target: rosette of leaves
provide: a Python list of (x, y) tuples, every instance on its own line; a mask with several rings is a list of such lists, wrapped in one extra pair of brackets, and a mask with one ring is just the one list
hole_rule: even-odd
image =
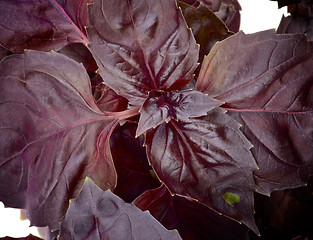
[[(305, 185), (313, 170), (313, 74), (311, 70), (313, 44), (302, 35), (278, 35), (272, 30), (248, 35), (240, 32), (210, 47), (202, 62), (198, 77), (193, 76), (202, 50), (196, 42), (197, 34), (186, 25), (196, 26), (197, 17), (187, 19), (174, 0), (118, 0), (70, 1), (64, 2), (52, 0), (12, 1), (1, 1), (0, 27), (7, 30), (1, 35), (0, 43), (15, 54), (5, 57), (0, 64), (0, 199), (7, 206), (26, 209), (32, 225), (49, 227), (61, 239), (124, 238), (131, 235), (135, 239), (159, 239), (180, 239), (179, 233), (185, 240), (216, 236), (213, 227), (205, 232), (182, 218), (192, 216), (200, 221), (204, 219), (231, 230), (233, 238), (247, 236), (247, 227), (259, 235), (258, 228), (254, 221), (254, 192), (269, 195), (272, 191)], [(213, 34), (200, 44), (210, 46), (210, 41), (215, 43), (217, 35)], [(25, 20), (33, 25), (22, 29), (20, 24)], [(143, 210), (149, 210), (154, 217), (130, 204), (135, 199), (134, 203)], [(69, 44), (82, 44), (77, 47), (62, 49)], [(184, 204), (188, 206), (183, 212), (176, 208)], [(84, 53), (76, 50), (86, 45)], [(99, 69), (93, 73), (95, 62)], [(198, 13), (195, 7), (191, 14)], [(152, 227), (155, 231), (147, 232)]]
[(239, 0), (181, 0), (178, 2), (183, 2), (187, 4), (191, 5), (194, 7), (198, 7), (202, 5), (206, 7), (208, 9), (214, 12), (225, 24), (229, 30), (233, 32), (237, 32), (239, 31), (241, 18), (240, 13), (241, 7), (238, 1)]

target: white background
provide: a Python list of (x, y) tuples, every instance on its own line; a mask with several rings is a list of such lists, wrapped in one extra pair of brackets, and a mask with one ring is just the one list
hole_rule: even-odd
[[(286, 7), (279, 10), (277, 8), (277, 2), (266, 0), (239, 0), (242, 7), (241, 18), (241, 29), (246, 33), (253, 33), (259, 31), (273, 28), (277, 28), (281, 19), (282, 15), (283, 14), (287, 15), (287, 11)], [(15, 237), (21, 237), (26, 236), (30, 233), (39, 236), (36, 228), (34, 227), (29, 228), (29, 220), (20, 221), (20, 211), (16, 209), (12, 209), (4, 208), (3, 204), (0, 201), (0, 237), (8, 236)]]

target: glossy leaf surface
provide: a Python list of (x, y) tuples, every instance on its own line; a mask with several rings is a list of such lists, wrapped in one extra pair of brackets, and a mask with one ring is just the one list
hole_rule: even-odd
[(109, 191), (103, 191), (94, 184), (91, 180), (87, 180), (85, 183), (83, 188), (78, 197), (71, 202), (64, 221), (61, 225), (60, 240), (65, 239), (73, 239), (77, 240), (82, 239), (133, 239), (144, 240), (148, 239), (155, 240), (181, 239), (177, 231), (171, 231), (167, 230), (155, 219), (147, 212), (142, 212), (132, 204), (128, 204), (111, 192)]
[(242, 240), (248, 240), (247, 228), (241, 225), (236, 222), (218, 214), (212, 210), (197, 202), (196, 201), (177, 196), (172, 196), (163, 184), (161, 187), (145, 192), (134, 201), (135, 205), (142, 210), (147, 210), (168, 229), (177, 229), (183, 239), (187, 240), (204, 239), (235, 240), (241, 239)]
[(243, 124), (242, 130), (254, 146), (252, 151), (260, 170), (254, 172), (259, 192), (267, 194), (274, 190), (304, 185), (308, 178), (313, 172), (313, 74), (312, 69), (313, 59), (312, 55), (313, 47), (312, 42), (308, 42), (303, 35), (277, 35), (271, 30), (250, 35), (246, 35), (242, 32), (216, 45), (205, 60), (199, 75), (197, 89), (216, 99), (226, 102), (223, 106), (231, 116)]
[(109, 0), (97, 1), (89, 7), (89, 13), (90, 23), (87, 30), (90, 41), (90, 47), (99, 67), (99, 72), (106, 84), (116, 92), (125, 97), (134, 105), (141, 105), (151, 90), (166, 90), (179, 89), (186, 85), (192, 79), (194, 70), (197, 66), (198, 52), (198, 47), (191, 32), (187, 27), (185, 22), (174, 0), (139, 0), (129, 1), (119, 0), (113, 2)]
[[(249, 149), (251, 145), (239, 130), (239, 124), (229, 117), (220, 109), (216, 109), (209, 112), (206, 117), (194, 118), (187, 122), (176, 122), (172, 120), (168, 124), (164, 123), (156, 128), (148, 131), (146, 135), (147, 156), (152, 166), (160, 180), (166, 184), (171, 193), (194, 198), (220, 213), (244, 223), (256, 232), (258, 231), (253, 219), (253, 198), (254, 184), (252, 172), (257, 168)], [(240, 197), (240, 202), (230, 205), (223, 196), (227, 192), (235, 194)]]
[(28, 51), (23, 55), (15, 55), (7, 58), (0, 64), (0, 114), (0, 199), (7, 206), (27, 209), (28, 217), (33, 225), (42, 226), (57, 223), (65, 213), (69, 199), (74, 197), (78, 193), (85, 177), (89, 176), (100, 185), (102, 189), (114, 188), (116, 181), (116, 175), (109, 148), (109, 137), (118, 120), (112, 115), (100, 111), (97, 107), (91, 93), (89, 77), (82, 65), (58, 53), (46, 53), (34, 51)]
[(155, 92), (157, 91), (150, 92), (149, 96), (144, 103), (140, 110), (140, 117), (136, 134), (138, 136), (145, 132), (145, 131), (149, 129), (154, 128), (165, 122), (168, 122), (173, 119), (173, 120), (190, 121), (190, 118), (205, 116), (207, 112), (221, 105), (222, 102), (215, 100), (200, 92), (192, 90), (187, 90), (183, 91), (163, 92)]
[(88, 41), (84, 33), (84, 25), (87, 21), (86, 19), (87, 3), (90, 0), (76, 0), (72, 1), (60, 0), (31, 0), (27, 1), (21, 0), (4, 0), (0, 2), (0, 44), (11, 51), (18, 53), (22, 53), (26, 49), (30, 49), (47, 51), (52, 50), (58, 50), (70, 43), (77, 42), (87, 44)]

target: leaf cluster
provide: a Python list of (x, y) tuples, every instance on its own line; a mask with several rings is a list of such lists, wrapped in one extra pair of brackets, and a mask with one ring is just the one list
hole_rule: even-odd
[[(14, 0), (1, 0), (0, 5), (1, 50), (0, 75), (0, 199), (8, 207), (25, 209), (32, 225), (49, 228), (46, 239), (251, 239), (260, 234), (254, 215), (255, 194), (269, 195), (274, 191), (305, 186), (313, 172), (313, 44), (310, 31), (312, 5), (300, 3), (289, 7), (292, 16), (283, 19), (277, 31), (271, 30), (249, 34), (239, 32), (241, 7), (237, 0), (131, 0)], [(289, 5), (289, 1), (278, 1), (280, 6)], [(37, 239), (31, 235), (24, 239)], [(304, 17), (307, 25), (300, 23)]]

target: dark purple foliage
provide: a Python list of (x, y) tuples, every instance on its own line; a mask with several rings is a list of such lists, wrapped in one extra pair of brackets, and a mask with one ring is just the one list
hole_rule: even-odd
[(44, 50), (42, 51), (54, 50), (58, 50), (70, 43), (79, 42), (86, 45), (88, 41), (85, 34), (85, 27), (88, 23), (87, 12), (87, 3), (91, 3), (91, 0), (73, 0), (69, 1), (63, 0), (16, 0), (12, 1), (8, 0), (0, 1), (0, 28), (1, 32), (0, 37), (0, 44), (9, 50), (18, 53), (22, 53), (25, 49)]
[(235, 222), (225, 217), (220, 215), (194, 200), (184, 198), (177, 196), (172, 196), (163, 184), (161, 187), (146, 192), (137, 198), (133, 203), (142, 210), (147, 210), (168, 229), (177, 229), (183, 239), (189, 240), (196, 239), (208, 239), (231, 240), (244, 240), (249, 239), (246, 229), (243, 225), (240, 226)]
[(116, 187), (113, 192), (127, 202), (131, 202), (142, 193), (150, 189), (157, 188), (160, 184), (148, 162), (145, 149), (143, 145), (143, 138), (135, 138), (135, 135), (137, 124), (131, 123), (127, 123), (122, 126), (118, 126), (114, 131), (110, 140), (111, 150), (118, 178)]
[(200, 46), (199, 61), (201, 63), (205, 55), (207, 55), (216, 42), (224, 39), (231, 35), (231, 34), (223, 21), (220, 19), (211, 11), (205, 6), (201, 4), (197, 7), (191, 6), (183, 2), (178, 2), (178, 4), (181, 8), (185, 19), (188, 25), (192, 30), (195, 37), (196, 41)]
[[(172, 120), (148, 131), (146, 137), (147, 155), (153, 168), (162, 182), (164, 182), (172, 193), (193, 198), (222, 214), (244, 223), (256, 232), (258, 232), (253, 219), (253, 198), (254, 184), (252, 171), (258, 169), (250, 152), (251, 145), (239, 130), (239, 124), (227, 115), (220, 109), (216, 109), (209, 112), (207, 116), (193, 119), (189, 121), (178, 121)], [(229, 201), (228, 195), (236, 197), (236, 202)]]
[(0, 71), (1, 76), (0, 87), (1, 125), (0, 174), (1, 178), (0, 193), (0, 198), (7, 206), (21, 208), (25, 208), (32, 223), (39, 226), (49, 225), (59, 221), (66, 211), (68, 200), (77, 194), (86, 176), (90, 176), (103, 189), (114, 188), (116, 181), (116, 175), (109, 147), (109, 136), (118, 121), (118, 116), (111, 113), (104, 113), (99, 110), (91, 94), (89, 78), (83, 66), (60, 54), (28, 51), (22, 55), (12, 55), (1, 62)]
[(297, 4), (308, 5), (306, 6), (313, 4), (313, 1), (311, 0), (270, 0), (273, 1), (277, 1), (278, 3), (278, 7), (281, 8), (281, 7), (293, 5)]
[[(123, 239), (131, 237), (135, 239), (180, 239), (179, 233), (183, 239), (255, 239), (260, 230), (266, 233), (265, 216), (254, 215), (255, 203), (257, 212), (262, 207), (261, 194), (270, 195), (273, 191), (304, 186), (313, 172), (313, 44), (303, 34), (283, 34), (291, 32), (310, 33), (310, 26), (294, 18), (311, 19), (311, 7), (306, 5), (294, 5), (289, 8), (293, 18), (287, 23), (282, 22), (277, 34), (272, 30), (250, 34), (238, 33), (241, 8), (237, 0), (205, 0), (201, 1), (149, 0), (76, 0), (1, 0), (0, 7), (0, 199), (7, 206), (25, 209), (33, 226), (49, 226), (51, 238), (68, 239)], [(290, 206), (281, 199), (280, 214), (284, 214), (283, 206)], [(129, 202), (152, 213), (142, 212)], [(287, 5), (289, 1), (279, 1), (279, 5)], [(289, 195), (278, 195), (293, 200)]]
[(279, 26), (277, 30), (277, 33), (283, 34), (284, 33), (300, 33), (305, 34), (308, 40), (312, 41), (313, 39), (313, 2), (311, 5), (299, 4), (293, 5), (288, 7), (288, 12), (292, 15), (285, 17), (284, 15), (282, 18)]
[[(236, 0), (182, 0), (177, 2), (183, 2), (190, 5), (194, 7), (202, 8), (204, 7), (214, 12), (216, 16), (222, 20), (226, 25), (229, 30), (233, 32), (237, 32), (239, 31), (241, 18), (240, 13), (241, 7), (238, 1)], [(199, 5), (200, 3), (204, 5), (203, 6)], [(214, 26), (217, 27), (218, 25)]]
[(138, 209), (134, 205), (125, 203), (124, 201), (109, 191), (104, 192), (88, 179), (85, 183), (78, 197), (71, 201), (69, 208), (66, 214), (65, 219), (61, 225), (59, 240), (76, 239), (133, 239), (144, 240), (148, 239), (155, 240), (177, 240), (181, 239), (177, 231), (171, 231), (167, 230), (155, 219), (147, 212), (143, 212)]
[(184, 90), (186, 91), (162, 92), (154, 91), (150, 92), (148, 97), (143, 104), (140, 110), (140, 114), (141, 113), (136, 134), (138, 136), (147, 131), (148, 129), (155, 128), (164, 122), (167, 123), (171, 120), (180, 121), (190, 121), (190, 117), (191, 118), (199, 117), (207, 115), (207, 112), (221, 105), (223, 103), (215, 100), (200, 92), (192, 90)]
[(90, 41), (90, 47), (99, 67), (99, 72), (105, 83), (117, 93), (125, 97), (134, 105), (141, 105), (150, 90), (169, 90), (182, 88), (191, 81), (193, 72), (197, 66), (198, 52), (198, 47), (195, 42), (191, 31), (187, 28), (183, 17), (180, 12), (176, 7), (176, 2), (172, 0), (138, 0), (130, 2), (122, 0), (111, 2), (97, 1), (90, 8), (90, 23), (88, 27), (88, 37)]
[(20, 238), (16, 238), (8, 237), (0, 238), (2, 240), (42, 240), (42, 239), (32, 235), (28, 235), (30, 236)]
[[(197, 90), (201, 91), (214, 98), (225, 102), (223, 108), (228, 110), (228, 114), (234, 118), (243, 125), (242, 130), (254, 146), (252, 152), (260, 169), (254, 172), (258, 192), (269, 194), (274, 190), (290, 187), (296, 187), (305, 184), (313, 169), (313, 127), (312, 123), (313, 115), (313, 74), (312, 69), (313, 59), (312, 55), (313, 43), (307, 41), (303, 35), (276, 35), (273, 30), (249, 35), (240, 33), (215, 46), (203, 63), (197, 84)], [(236, 45), (236, 49), (230, 51), (231, 45)], [(286, 51), (287, 47), (291, 51)]]

